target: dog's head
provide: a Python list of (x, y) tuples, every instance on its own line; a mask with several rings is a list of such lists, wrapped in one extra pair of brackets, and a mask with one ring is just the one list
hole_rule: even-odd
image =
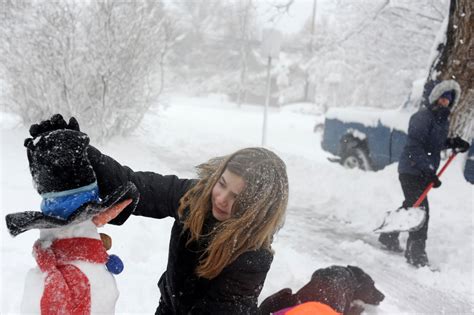
[(355, 266), (346, 266), (352, 273), (356, 279), (357, 285), (356, 289), (354, 293), (354, 300), (360, 300), (367, 304), (378, 305), (385, 297), (383, 293), (376, 288), (374, 282), (371, 277), (360, 268)]
[(338, 312), (343, 313), (352, 300), (352, 295), (355, 279), (354, 280), (351, 273), (345, 266), (338, 266), (334, 265), (326, 268), (318, 269), (312, 274), (310, 281), (294, 294), (296, 298), (301, 303), (313, 301), (316, 302), (321, 302), (329, 306)]

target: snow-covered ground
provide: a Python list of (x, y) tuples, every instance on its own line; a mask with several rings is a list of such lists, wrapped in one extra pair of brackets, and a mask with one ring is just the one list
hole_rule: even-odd
[[(466, 155), (459, 155), (442, 178), (443, 185), (430, 193), (431, 215), (427, 252), (432, 263), (440, 268), (441, 272), (432, 272), (427, 268), (415, 269), (406, 264), (402, 254), (392, 254), (379, 249), (376, 235), (371, 232), (380, 222), (385, 211), (400, 206), (402, 199), (402, 192), (397, 179), (396, 164), (376, 173), (345, 169), (327, 160), (327, 154), (319, 148), (320, 134), (312, 132), (314, 125), (321, 117), (304, 113), (299, 105), (280, 110), (271, 108), (268, 125), (267, 146), (278, 153), (287, 164), (290, 183), (290, 199), (286, 223), (274, 242), (276, 255), (261, 295), (261, 299), (286, 286), (296, 290), (306, 283), (314, 270), (334, 264), (359, 266), (372, 276), (377, 286), (387, 297), (378, 307), (366, 307), (365, 314), (472, 314), (474, 310), (473, 247), (473, 186), (464, 181), (461, 171)], [(261, 145), (262, 108), (249, 106), (238, 107), (218, 97), (199, 98), (169, 97), (167, 109), (151, 110), (133, 136), (115, 139), (106, 145), (97, 145), (102, 151), (136, 170), (148, 170), (188, 177), (193, 176), (193, 166), (214, 156), (227, 154), (242, 147)], [(116, 277), (120, 295), (117, 306), (117, 314), (151, 314), (158, 304), (159, 292), (156, 284), (166, 265), (171, 219), (155, 220), (132, 216), (122, 227), (107, 226), (102, 229), (114, 238), (111, 253), (119, 255), (125, 263), (125, 271)], [(27, 128), (18, 126), (9, 115), (1, 114), (1, 183), (0, 208), (3, 215), (12, 212), (39, 209), (40, 199), (31, 182), (23, 141), (27, 134)], [(31, 231), (11, 239), (3, 222), (0, 226), (1, 244), (1, 290), (0, 294), (1, 314), (18, 314), (26, 272), (36, 264), (31, 254), (33, 243), (40, 233)], [(402, 244), (407, 236), (402, 235)]]

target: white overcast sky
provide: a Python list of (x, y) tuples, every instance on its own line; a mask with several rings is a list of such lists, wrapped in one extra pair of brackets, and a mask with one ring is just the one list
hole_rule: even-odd
[[(306, 21), (311, 18), (313, 10), (313, 0), (294, 0), (289, 10), (288, 14), (283, 15), (283, 16), (273, 23), (267, 21), (266, 23), (264, 22), (265, 27), (274, 28), (284, 33), (289, 34), (294, 33), (300, 31)], [(318, 0), (316, 10), (321, 6), (322, 1)], [(265, 1), (263, 0), (256, 0), (259, 1)], [(281, 3), (282, 1), (278, 1)]]

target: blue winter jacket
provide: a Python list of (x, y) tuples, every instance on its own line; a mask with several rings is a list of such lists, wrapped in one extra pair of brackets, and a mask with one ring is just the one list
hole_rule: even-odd
[(427, 108), (422, 109), (413, 115), (410, 119), (409, 124), (407, 141), (400, 157), (398, 172), (402, 174), (409, 174), (421, 176), (428, 176), (435, 173), (440, 163), (440, 154), (441, 150), (445, 149), (445, 145), (447, 138), (449, 125), (448, 116), (449, 112), (437, 109), (433, 104)]

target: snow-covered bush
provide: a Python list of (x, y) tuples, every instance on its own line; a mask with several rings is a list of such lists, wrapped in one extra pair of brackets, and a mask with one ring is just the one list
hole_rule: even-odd
[(132, 130), (137, 126), (152, 103), (156, 102), (163, 85), (163, 62), (173, 42), (177, 37), (174, 33), (173, 24), (166, 16), (161, 1), (115, 1), (95, 0), (88, 2), (72, 0), (58, 1), (10, 1), (2, 4), (2, 17), (0, 21), (0, 67), (6, 78), (7, 109), (21, 115), (26, 124), (46, 118), (57, 111), (66, 116), (75, 116), (81, 122), (81, 126), (95, 138), (103, 139)]

